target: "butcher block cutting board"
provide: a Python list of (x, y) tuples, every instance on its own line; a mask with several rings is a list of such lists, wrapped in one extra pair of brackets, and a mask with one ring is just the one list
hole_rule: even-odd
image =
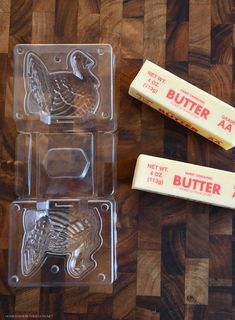
[[(235, 240), (234, 236), (235, 211), (164, 196), (131, 190), (131, 184), (137, 156), (142, 153), (231, 171), (235, 171), (235, 148), (227, 151), (173, 121), (128, 95), (128, 87), (146, 58), (232, 105), (235, 101), (233, 56), (235, 41), (234, 14), (235, 4), (231, 0), (52, 0), (0, 0), (0, 221), (0, 319), (7, 319), (15, 315), (20, 319), (58, 319), (101, 320), (118, 319), (135, 320), (235, 320)], [(8, 252), (8, 205), (17, 198), (14, 190), (15, 170), (15, 143), (17, 134), (12, 116), (13, 94), (13, 48), (18, 43), (110, 43), (113, 47), (116, 57), (115, 97), (118, 115), (118, 188), (117, 192), (118, 212), (117, 228), (118, 232), (117, 257), (118, 265), (118, 278), (111, 286), (70, 287), (66, 288), (24, 288), (15, 290), (7, 286)]]

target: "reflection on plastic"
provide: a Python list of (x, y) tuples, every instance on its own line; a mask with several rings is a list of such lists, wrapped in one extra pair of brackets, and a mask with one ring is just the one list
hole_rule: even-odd
[(23, 226), (24, 232), (21, 251), (21, 271), (24, 276), (30, 276), (39, 270), (46, 258), (48, 254), (64, 255), (68, 255), (67, 264), (67, 271), (71, 277), (77, 278), (81, 278), (91, 271), (95, 269), (97, 265), (93, 255), (101, 247), (103, 239), (101, 235), (102, 227), (102, 221), (97, 208), (91, 208), (84, 212), (82, 211), (76, 212), (75, 209), (68, 211), (60, 207), (58, 210), (43, 210), (41, 211), (25, 209), (23, 216)]

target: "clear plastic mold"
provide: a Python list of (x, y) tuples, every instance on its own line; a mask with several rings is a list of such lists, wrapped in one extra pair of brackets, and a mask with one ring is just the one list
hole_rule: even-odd
[(114, 58), (111, 46), (102, 44), (98, 45), (16, 45), (14, 55), (15, 60), (14, 71), (14, 114), (17, 125), (19, 131), (44, 131), (53, 129), (57, 131), (60, 127), (63, 131), (75, 129), (80, 130), (84, 129), (92, 131), (112, 131), (116, 129), (115, 115), (113, 101), (113, 72)]
[(10, 207), (9, 239), (9, 284), (16, 287), (27, 286), (41, 286), (105, 284), (113, 282), (116, 277), (116, 204), (115, 200), (116, 176), (116, 117), (113, 100), (113, 74), (114, 60), (111, 45), (17, 45), (15, 49), (14, 80), (14, 117), (19, 133), (16, 143), (16, 191), (18, 198)]
[(28, 198), (65, 197), (103, 197), (112, 195), (115, 190), (115, 183), (116, 179), (115, 175), (116, 157), (115, 153), (116, 143), (116, 138), (114, 133), (103, 133), (81, 132), (79, 133), (41, 133), (19, 134), (17, 138), (16, 159), (17, 157), (16, 172), (16, 192), (20, 198)]
[(11, 205), (10, 214), (10, 237), (11, 239), (9, 251), (9, 283), (13, 286), (41, 286), (83, 284), (110, 284), (115, 278), (115, 245), (116, 241), (115, 226), (115, 202), (111, 200), (94, 200), (80, 199), (54, 200), (25, 201), (16, 201)]

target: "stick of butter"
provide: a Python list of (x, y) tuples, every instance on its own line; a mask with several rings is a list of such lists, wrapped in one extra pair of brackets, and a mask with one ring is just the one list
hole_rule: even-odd
[(151, 62), (146, 60), (141, 69), (131, 84), (129, 90), (130, 95), (142, 101), (160, 112), (217, 144), (227, 150), (231, 148), (235, 145), (235, 109), (231, 106), (180, 78)]
[(235, 173), (197, 165), (161, 158), (145, 155), (140, 155), (137, 160), (133, 179), (132, 188), (140, 190), (183, 198), (235, 209)]

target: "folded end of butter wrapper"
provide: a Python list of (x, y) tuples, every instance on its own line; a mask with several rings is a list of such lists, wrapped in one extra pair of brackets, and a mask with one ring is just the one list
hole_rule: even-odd
[(197, 201), (219, 206), (235, 209), (235, 173), (197, 165), (156, 157), (141, 154), (137, 160), (132, 185), (132, 189), (140, 190), (155, 193)]
[(176, 121), (182, 125), (206, 138), (227, 150), (235, 146), (235, 110), (233, 107), (182, 79), (153, 63), (147, 59), (131, 84), (129, 90), (130, 95), (150, 106), (166, 116)]

